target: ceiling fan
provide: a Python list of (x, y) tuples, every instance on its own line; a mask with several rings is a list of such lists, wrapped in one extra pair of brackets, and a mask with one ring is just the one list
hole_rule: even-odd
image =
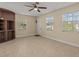
[(40, 12), (40, 9), (47, 9), (47, 7), (41, 7), (37, 6), (39, 5), (39, 2), (35, 2), (34, 4), (29, 5), (25, 5), (26, 7), (30, 7), (31, 9), (27, 11), (37, 10), (36, 11)]

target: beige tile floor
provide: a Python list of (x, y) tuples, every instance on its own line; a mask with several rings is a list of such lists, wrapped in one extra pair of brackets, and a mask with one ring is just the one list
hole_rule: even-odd
[(60, 56), (58, 57), (64, 57), (69, 56), (69, 57), (73, 56), (71, 57), (79, 56), (79, 48), (75, 47), (65, 44), (52, 40), (41, 37), (40, 37), (30, 36), (32, 37), (22, 38), (16, 39), (11, 41), (0, 44), (0, 56), (7, 57), (54, 57), (52, 56), (56, 57)]

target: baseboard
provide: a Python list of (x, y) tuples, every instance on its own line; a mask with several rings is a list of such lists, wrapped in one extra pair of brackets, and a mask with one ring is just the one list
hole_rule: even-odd
[(40, 35), (43, 37), (54, 40), (67, 44), (72, 46), (79, 47), (79, 45), (74, 43), (69, 42), (61, 40), (57, 38), (51, 37), (44, 35)]
[(30, 35), (24, 35), (26, 36), (22, 35), (24, 36), (20, 35), (22, 36), (16, 36), (16, 38), (26, 38), (27, 37), (37, 35), (35, 34), (28, 34)]

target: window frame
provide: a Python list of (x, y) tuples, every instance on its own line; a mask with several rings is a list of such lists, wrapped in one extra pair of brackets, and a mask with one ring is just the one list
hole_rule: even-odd
[[(64, 24), (65, 20), (64, 19), (64, 15), (67, 14), (67, 18), (68, 16), (68, 14), (72, 14), (72, 22), (73, 26), (77, 26), (75, 25), (78, 24), (79, 24), (79, 20), (76, 18), (78, 20), (74, 20), (75, 18), (73, 17), (79, 17), (77, 16), (79, 15), (75, 16), (76, 13), (79, 13), (79, 11), (76, 11), (72, 12), (64, 13), (62, 16), (62, 24), (63, 32), (79, 32), (79, 28), (78, 30), (74, 27), (75, 28), (71, 30), (67, 30), (64, 28)], [(68, 18), (67, 19), (68, 22)], [(79, 25), (78, 25), (78, 26), (79, 26)]]
[[(54, 25), (53, 27), (54, 23), (54, 17), (52, 16), (47, 16), (46, 19), (46, 30), (49, 31), (53, 31), (54, 29)], [(52, 27), (51, 28), (51, 30), (48, 30), (47, 26), (48, 28), (47, 22), (48, 24), (48, 22), (52, 24), (48, 26)], [(48, 21), (49, 18), (52, 22)]]

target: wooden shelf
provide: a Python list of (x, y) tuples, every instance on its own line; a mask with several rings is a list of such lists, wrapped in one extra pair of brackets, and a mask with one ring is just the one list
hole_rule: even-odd
[(1, 32), (6, 32), (4, 31), (0, 31)]
[(16, 31), (14, 30), (6, 30), (9, 31)]

